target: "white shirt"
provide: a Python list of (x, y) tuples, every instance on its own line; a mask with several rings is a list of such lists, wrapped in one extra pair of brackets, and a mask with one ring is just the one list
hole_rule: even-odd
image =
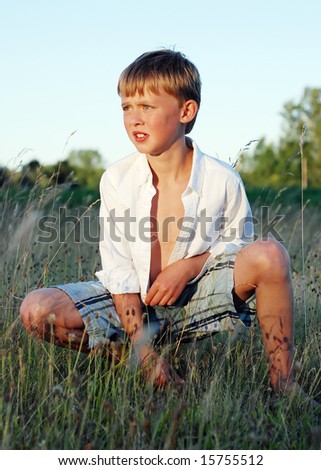
[[(101, 203), (100, 210), (100, 251), (103, 269), (95, 274), (101, 282), (112, 294), (129, 293), (140, 293), (143, 300), (148, 290), (151, 255), (150, 226), (150, 213), (152, 199), (156, 192), (152, 182), (152, 174), (145, 155), (136, 152), (110, 166), (102, 176), (100, 184)], [(197, 277), (190, 282), (195, 282), (204, 272), (211, 258), (227, 250), (232, 250), (252, 240), (253, 231), (252, 216), (250, 208), (241, 179), (230, 165), (218, 159), (203, 154), (193, 141), (193, 162), (189, 182), (182, 196), (184, 211), (183, 225), (168, 263), (208, 252), (212, 253)]]

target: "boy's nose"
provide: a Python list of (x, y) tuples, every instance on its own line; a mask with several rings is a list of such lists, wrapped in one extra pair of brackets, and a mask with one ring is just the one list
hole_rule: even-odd
[(143, 124), (144, 121), (140, 112), (138, 111), (134, 111), (131, 116), (131, 121), (130, 119), (131, 125), (135, 126)]

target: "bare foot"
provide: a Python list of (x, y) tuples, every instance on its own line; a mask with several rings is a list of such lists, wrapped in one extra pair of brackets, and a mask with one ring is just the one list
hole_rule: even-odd
[(301, 397), (305, 403), (307, 403), (311, 409), (320, 411), (321, 413), (321, 404), (317, 401), (310, 397), (308, 395), (297, 382), (294, 382), (290, 385), (288, 385), (285, 391), (284, 395), (295, 398), (296, 397)]
[(142, 362), (142, 366), (147, 382), (155, 386), (156, 387), (161, 388), (167, 385), (171, 385), (177, 389), (181, 389), (185, 383), (183, 379), (181, 379), (174, 369), (164, 358), (159, 356), (156, 352), (152, 351)]

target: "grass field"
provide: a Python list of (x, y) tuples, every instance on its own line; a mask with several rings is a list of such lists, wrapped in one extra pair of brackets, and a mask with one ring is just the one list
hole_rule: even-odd
[[(24, 296), (31, 289), (56, 283), (91, 279), (100, 262), (97, 242), (86, 243), (83, 229), (75, 236), (71, 218), (63, 240), (36, 241), (39, 234), (38, 220), (45, 215), (58, 217), (58, 208), (66, 204), (66, 198), (57, 187), (39, 192), (35, 190), (9, 197), (9, 192), (2, 194), (1, 211), (0, 286), (1, 314), (0, 318), (1, 340), (0, 428), (2, 449), (309, 449), (321, 449), (321, 417), (300, 398), (278, 398), (271, 392), (260, 334), (257, 325), (237, 339), (224, 334), (196, 344), (185, 346), (171, 359), (174, 365), (184, 376), (186, 383), (181, 394), (172, 389), (155, 390), (144, 384), (141, 374), (132, 364), (115, 364), (100, 356), (88, 356), (30, 339), (20, 326), (19, 307)], [(264, 193), (258, 194), (253, 204), (254, 214), (261, 222), (261, 207), (268, 204), (270, 220), (276, 214), (286, 215), (276, 227), (290, 253), (292, 262), (296, 304), (295, 317), (296, 343), (296, 377), (307, 394), (321, 401), (321, 308), (320, 304), (321, 246), (320, 206), (306, 204), (303, 225), (299, 203), (281, 193), (270, 202)], [(97, 227), (97, 203), (90, 206), (85, 200), (67, 213), (78, 218), (95, 235)], [(258, 222), (257, 232), (263, 229)]]

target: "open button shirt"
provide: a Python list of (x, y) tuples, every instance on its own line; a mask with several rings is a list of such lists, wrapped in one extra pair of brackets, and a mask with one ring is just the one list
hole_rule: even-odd
[[(152, 182), (152, 173), (145, 155), (137, 152), (111, 165), (102, 176), (100, 186), (101, 201), (100, 212), (100, 251), (103, 269), (95, 274), (101, 282), (112, 294), (129, 293), (140, 293), (143, 300), (149, 288), (149, 279), (151, 256), (150, 214), (152, 199), (156, 192)], [(227, 163), (202, 153), (193, 141), (193, 162), (189, 182), (182, 196), (182, 201), (184, 208), (184, 219), (170, 259), (169, 264), (181, 259), (195, 256), (207, 252), (211, 254), (198, 276), (190, 282), (195, 282), (205, 271), (212, 258), (227, 250), (234, 250), (251, 241), (253, 237), (252, 215), (242, 181), (237, 172)]]

